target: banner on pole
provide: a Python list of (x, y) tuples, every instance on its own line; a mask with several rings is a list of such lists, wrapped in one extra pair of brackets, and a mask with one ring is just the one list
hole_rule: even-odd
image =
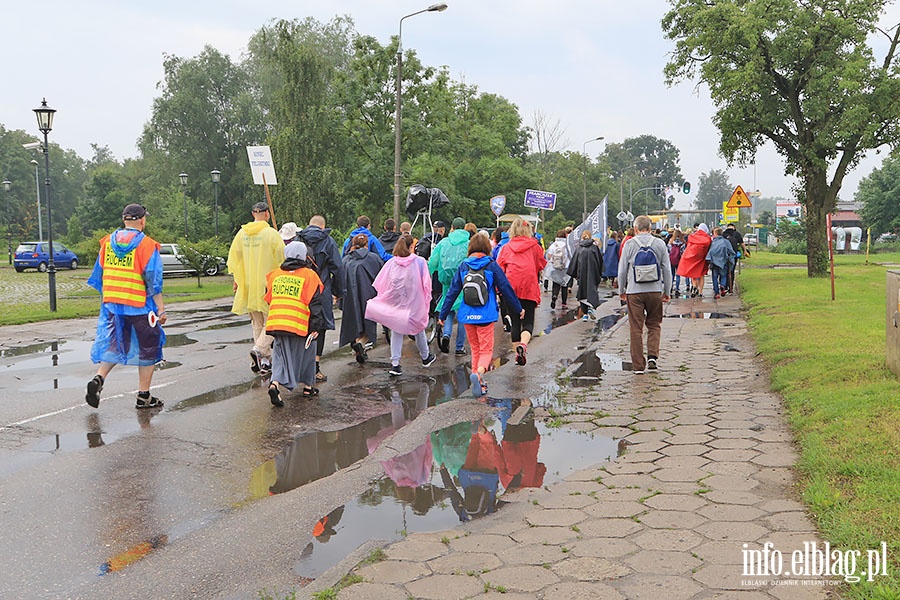
[(247, 151), (254, 184), (261, 185), (277, 185), (277, 179), (269, 146), (247, 146)]
[(567, 237), (567, 247), (571, 255), (573, 255), (583, 232), (587, 230), (591, 232), (591, 237), (600, 237), (601, 241), (601, 252), (605, 249), (608, 232), (607, 213), (608, 195), (594, 209), (588, 216), (586, 221), (577, 226)]

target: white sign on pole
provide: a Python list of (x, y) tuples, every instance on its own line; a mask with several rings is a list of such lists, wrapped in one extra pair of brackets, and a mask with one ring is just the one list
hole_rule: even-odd
[(247, 151), (254, 184), (261, 185), (265, 184), (270, 185), (278, 185), (271, 153), (269, 146), (248, 146)]

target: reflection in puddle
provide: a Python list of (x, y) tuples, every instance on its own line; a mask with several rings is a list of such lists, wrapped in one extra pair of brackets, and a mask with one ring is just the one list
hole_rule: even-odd
[(148, 540), (140, 543), (113, 557), (106, 562), (100, 565), (99, 575), (103, 576), (108, 573), (119, 571), (139, 560), (154, 550), (165, 544), (168, 540), (168, 536), (164, 535), (155, 536)]
[(250, 381), (223, 387), (201, 394), (187, 398), (179, 402), (170, 409), (172, 411), (181, 411), (196, 407), (229, 399), (247, 392), (251, 390), (260, 388), (262, 384), (258, 377)]
[[(490, 403), (496, 410), (492, 418), (481, 421), (465, 421), (433, 432), (413, 451), (382, 461), (385, 474), (354, 500), (331, 511), (316, 523), (308, 543), (295, 566), (295, 574), (305, 578), (315, 578), (370, 539), (396, 541), (409, 534), (441, 531), (502, 508), (507, 491), (524, 487), (538, 487), (560, 480), (569, 473), (617, 456), (617, 441), (603, 436), (586, 434), (563, 428), (550, 428), (535, 420), (533, 411), (516, 399), (491, 399)], [(381, 442), (414, 417), (421, 401), (413, 406), (394, 396), (392, 412), (335, 432), (311, 432), (298, 435), (282, 453), (254, 470), (250, 484), (252, 496), (260, 498), (272, 493), (282, 493), (345, 468), (376, 450)]]
[(734, 318), (734, 315), (726, 313), (710, 312), (701, 312), (691, 312), (675, 314), (668, 314), (664, 317), (670, 318), (693, 319), (711, 319), (730, 318)]
[(186, 334), (175, 334), (166, 336), (165, 348), (180, 347), (197, 343), (197, 341)]
[(581, 354), (574, 362), (581, 364), (572, 372), (570, 384), (574, 387), (584, 387), (597, 385), (603, 372), (622, 371), (630, 371), (632, 367), (630, 361), (626, 361), (617, 355), (600, 353), (588, 351)]
[[(63, 365), (69, 365), (90, 362), (90, 349), (93, 343), (89, 341), (64, 341), (54, 341), (1, 351), (5, 357), (37, 355), (30, 358), (16, 361), (4, 366), (0, 367), (9, 371), (23, 371), (33, 369), (45, 369), (49, 367), (57, 367)], [(14, 352), (28, 348), (28, 352)], [(44, 387), (40, 389), (52, 389), (52, 387)], [(12, 351), (12, 354), (5, 354)]]

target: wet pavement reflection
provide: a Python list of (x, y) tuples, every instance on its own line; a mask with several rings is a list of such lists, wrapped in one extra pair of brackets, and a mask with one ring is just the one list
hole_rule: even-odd
[[(415, 450), (381, 462), (385, 475), (352, 502), (336, 508), (317, 522), (295, 567), (296, 574), (304, 578), (316, 578), (365, 542), (372, 539), (395, 541), (409, 534), (441, 531), (494, 512), (503, 507), (505, 494), (524, 487), (539, 487), (560, 480), (572, 471), (615, 458), (619, 451), (617, 440), (610, 438), (550, 427), (535, 419), (535, 413), (528, 400), (503, 398), (489, 401), (495, 409), (491, 418), (479, 421), (465, 421), (433, 432)], [(279, 493), (328, 474), (373, 451), (404, 417), (398, 408), (395, 414), (336, 432), (303, 435), (273, 461), (259, 468), (275, 482), (268, 485), (268, 493)], [(265, 493), (256, 481), (257, 495)]]

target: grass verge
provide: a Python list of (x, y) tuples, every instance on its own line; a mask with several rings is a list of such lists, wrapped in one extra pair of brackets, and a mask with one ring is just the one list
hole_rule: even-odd
[(773, 389), (784, 397), (789, 420), (801, 449), (799, 468), (801, 492), (824, 538), (843, 550), (861, 550), (857, 574), (866, 568), (866, 550), (880, 548), (882, 540), (887, 543), (890, 575), (846, 585), (842, 591), (845, 598), (891, 600), (900, 598), (900, 457), (900, 383), (885, 363), (886, 264), (900, 262), (900, 254), (871, 255), (867, 266), (864, 255), (836, 257), (835, 276), (836, 301), (832, 301), (829, 279), (808, 279), (805, 269), (750, 268), (767, 264), (797, 262), (805, 265), (805, 258), (760, 252), (745, 263), (740, 279), (743, 299), (748, 310), (748, 321), (759, 351), (770, 366)]
[[(99, 312), (99, 293), (85, 284), (91, 271), (86, 269), (71, 271), (61, 271), (57, 273), (57, 312), (49, 311), (49, 287), (47, 274), (27, 271), (19, 274), (10, 268), (1, 268), (0, 273), (0, 289), (5, 289), (3, 302), (0, 306), (0, 325), (15, 325), (49, 320), (96, 316)], [(202, 277), (202, 287), (198, 287), (196, 277), (167, 277), (164, 282), (163, 295), (166, 305), (187, 301), (206, 300), (232, 296), (232, 278), (228, 276)], [(9, 291), (18, 289), (24, 290), (20, 294)]]

